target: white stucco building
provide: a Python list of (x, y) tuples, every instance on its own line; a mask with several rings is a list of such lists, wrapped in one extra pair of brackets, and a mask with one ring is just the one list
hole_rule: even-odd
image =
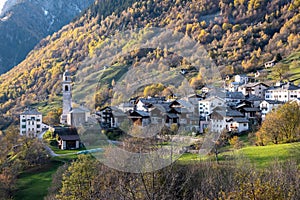
[(210, 127), (212, 132), (216, 132), (220, 133), (224, 130), (231, 132), (238, 132), (238, 133), (249, 130), (249, 123), (248, 119), (245, 118), (241, 112), (234, 110), (231, 109), (227, 107), (218, 107), (212, 112), (211, 116)]
[(35, 109), (27, 108), (26, 108), (24, 112), (20, 114), (20, 135), (35, 137), (40, 133), (41, 133), (43, 129), (42, 118), (42, 114)]
[(218, 106), (224, 106), (225, 104), (225, 100), (221, 98), (216, 96), (213, 96), (206, 99), (199, 101), (199, 116), (203, 118), (207, 121), (208, 119), (209, 113), (210, 115), (214, 108), (216, 108)]
[(300, 98), (300, 87), (297, 86), (290, 82), (286, 83), (277, 83), (276, 85), (269, 88), (265, 91), (265, 100), (272, 100), (286, 102), (291, 101), (295, 99)]
[(238, 91), (241, 92), (245, 95), (253, 95), (263, 98), (265, 97), (265, 90), (268, 89), (269, 86), (263, 83), (259, 82), (255, 83), (250, 83), (242, 85), (238, 87)]
[(248, 76), (243, 74), (244, 75), (237, 75), (234, 77), (235, 81), (235, 82), (244, 84), (248, 82), (249, 81), (249, 77)]
[(265, 100), (260, 103), (260, 107), (262, 118), (262, 120), (264, 120), (266, 116), (266, 114), (273, 110), (274, 108), (275, 110), (278, 106), (283, 104), (284, 103), (280, 101), (270, 100)]

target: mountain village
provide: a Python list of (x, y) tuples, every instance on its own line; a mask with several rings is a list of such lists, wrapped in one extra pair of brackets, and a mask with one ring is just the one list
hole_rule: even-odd
[[(194, 136), (198, 134), (204, 134), (208, 131), (221, 133), (224, 130), (231, 133), (238, 134), (246, 133), (252, 130), (256, 126), (260, 125), (268, 113), (284, 103), (291, 102), (297, 102), (300, 106), (300, 87), (291, 82), (279, 82), (271, 86), (258, 80), (259, 74), (264, 72), (259, 71), (252, 77), (242, 74), (232, 76), (226, 75), (224, 87), (218, 90), (209, 86), (202, 87), (202, 94), (191, 94), (185, 97), (164, 97), (160, 96), (150, 97), (136, 97), (131, 99), (116, 106), (107, 106), (96, 112), (91, 111), (83, 105), (76, 107), (72, 107), (72, 75), (67, 69), (62, 76), (63, 109), (60, 119), (61, 126), (53, 126), (42, 123), (42, 114), (35, 109), (30, 108), (26, 108), (24, 112), (20, 114), (20, 134), (33, 137), (39, 137), (48, 130), (58, 135), (58, 147), (63, 150), (68, 149), (79, 149), (82, 145), (76, 128), (92, 120), (97, 120), (101, 128), (108, 131), (120, 131), (120, 127), (128, 118), (135, 125), (145, 127), (151, 124), (163, 125), (170, 128), (178, 127)], [(274, 63), (265, 63), (266, 68), (274, 67)]]

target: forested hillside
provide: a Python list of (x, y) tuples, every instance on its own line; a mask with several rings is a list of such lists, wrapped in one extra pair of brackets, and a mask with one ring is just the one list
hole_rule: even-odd
[(188, 35), (203, 45), (216, 64), (222, 67), (221, 74), (247, 72), (262, 66), (264, 62), (272, 59), (278, 54), (285, 58), (292, 53), (299, 50), (300, 38), (300, 26), (299, 0), (200, 0), (188, 0), (184, 1), (172, 0), (160, 0), (136, 1), (130, 0), (98, 1), (75, 21), (64, 27), (59, 31), (41, 41), (22, 63), (9, 72), (0, 77), (0, 124), (5, 125), (13, 121), (14, 117), (24, 106), (43, 102), (46, 105), (54, 100), (58, 99), (61, 91), (60, 82), (60, 76), (67, 66), (74, 75), (78, 67), (82, 65), (85, 59), (94, 58), (105, 39), (119, 31), (141, 27), (164, 27), (175, 30)]
[(5, 5), (3, 11), (0, 16), (0, 75), (6, 72), (26, 58), (26, 55), (38, 44), (40, 40), (47, 36), (52, 34), (56, 31), (60, 30), (63, 26), (69, 23), (82, 11), (89, 7), (93, 2), (93, 0), (69, 0), (71, 1), (63, 0), (31, 0), (33, 1), (25, 0), (8, 0)]

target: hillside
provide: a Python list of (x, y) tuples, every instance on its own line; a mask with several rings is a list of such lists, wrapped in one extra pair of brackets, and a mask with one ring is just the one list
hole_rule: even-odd
[[(181, 1), (169, 0), (145, 1), (119, 0), (117, 1), (98, 1), (92, 6), (80, 17), (75, 21), (64, 27), (59, 31), (41, 41), (25, 60), (9, 72), (0, 77), (0, 101), (1, 111), (0, 124), (6, 124), (14, 119), (25, 105), (40, 104), (47, 105), (58, 99), (61, 91), (60, 82), (60, 76), (67, 67), (75, 75), (78, 68), (85, 66), (95, 71), (100, 70), (103, 66), (91, 62), (86, 65), (86, 60), (92, 60), (100, 55), (103, 42), (117, 32), (140, 27), (164, 27), (187, 35), (197, 41), (205, 47), (209, 55), (218, 66), (222, 66), (221, 74), (245, 72), (251, 71), (260, 66), (266, 61), (271, 60), (278, 53), (284, 58), (299, 49), (300, 37), (300, 27), (298, 26), (300, 19), (298, 0), (270, 1), (262, 0), (228, 1), (210, 0), (197, 0)], [(118, 67), (126, 65), (119, 63)], [(115, 63), (107, 63), (113, 66)], [(95, 77), (98, 81), (100, 77)]]
[(36, 0), (32, 1), (26, 0), (17, 1), (13, 0), (8, 0), (3, 7), (3, 11), (0, 16), (0, 74), (5, 73), (14, 66), (20, 63), (41, 39), (57, 31), (67, 24), (82, 11), (92, 4), (94, 0), (49, 0)]

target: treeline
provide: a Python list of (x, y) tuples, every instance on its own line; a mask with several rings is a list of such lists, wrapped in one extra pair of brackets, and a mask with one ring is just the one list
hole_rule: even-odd
[(216, 163), (206, 162), (184, 165), (177, 163), (156, 172), (135, 174), (122, 172), (111, 169), (105, 166), (90, 156), (79, 156), (79, 159), (69, 165), (65, 165), (60, 168), (53, 177), (52, 185), (49, 189), (49, 194), (45, 199), (73, 200), (78, 199), (124, 199), (128, 200), (133, 199), (178, 199), (182, 200), (187, 199), (263, 199), (300, 199), (299, 184), (300, 179), (299, 170), (296, 163), (292, 161), (285, 163), (274, 162), (272, 166), (264, 170), (257, 170), (244, 159), (240, 159), (232, 161), (225, 165), (216, 165)]
[[(39, 44), (27, 57), (22, 63), (6, 74), (0, 76), (0, 109), (2, 117), (9, 123), (13, 115), (20, 112), (23, 107), (41, 102), (52, 102), (61, 91), (61, 75), (67, 66), (74, 75), (78, 68), (84, 64), (85, 59), (96, 57), (99, 49), (108, 36), (120, 31), (142, 27), (165, 27), (189, 35), (204, 46), (217, 65), (223, 65), (222, 73), (240, 73), (254, 69), (260, 66), (266, 61), (271, 60), (278, 53), (284, 57), (299, 48), (299, 28), (298, 24), (300, 19), (299, 8), (297, 10), (298, 0), (273, 1), (259, 0), (201, 0), (179, 1), (173, 0), (123, 1), (98, 1), (81, 17), (58, 32), (42, 40)], [(92, 66), (96, 69), (101, 66)]]
[(41, 166), (49, 162), (49, 156), (46, 152), (44, 146), (41, 141), (36, 138), (32, 138), (22, 137), (19, 135), (19, 131), (15, 126), (11, 126), (4, 132), (0, 132), (0, 188), (0, 199), (13, 199), (14, 194), (16, 189), (16, 183), (17, 179), (21, 172), (34, 168), (36, 169)]

